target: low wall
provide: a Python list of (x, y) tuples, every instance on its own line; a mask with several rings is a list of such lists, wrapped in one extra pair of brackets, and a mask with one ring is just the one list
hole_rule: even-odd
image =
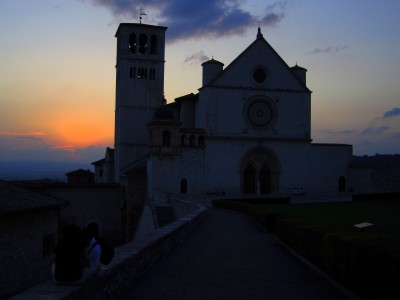
[(11, 298), (13, 300), (48, 299), (56, 300), (96, 299), (107, 300), (120, 298), (126, 292), (132, 288), (154, 264), (171, 251), (178, 245), (187, 234), (191, 232), (206, 215), (206, 208), (198, 208), (198, 209), (174, 222), (159, 229), (137, 240), (119, 247), (115, 251), (115, 256), (112, 262), (103, 270), (98, 274), (82, 285), (70, 286), (56, 284), (52, 281), (46, 281), (26, 291)]
[(174, 211), (177, 217), (179, 218), (181, 217), (189, 214), (196, 210), (198, 207), (198, 205), (189, 201), (187, 201), (171, 197), (168, 202), (169, 202), (174, 209)]

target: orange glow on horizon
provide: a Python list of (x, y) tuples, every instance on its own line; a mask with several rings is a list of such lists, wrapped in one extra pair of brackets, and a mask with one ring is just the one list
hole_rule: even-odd
[(60, 122), (53, 130), (53, 134), (55, 138), (53, 144), (58, 145), (57, 148), (67, 147), (80, 148), (86, 148), (92, 146), (101, 146), (99, 145), (109, 146), (113, 144), (114, 134), (113, 128), (109, 126), (104, 125), (97, 123), (91, 123), (84, 119), (82, 120), (74, 120), (73, 122), (69, 121)]

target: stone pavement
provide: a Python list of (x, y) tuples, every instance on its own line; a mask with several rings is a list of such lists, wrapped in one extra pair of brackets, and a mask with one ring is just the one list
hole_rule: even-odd
[(175, 299), (205, 300), (212, 299), (251, 299), (297, 299), (322, 299), (326, 300), (335, 299), (359, 299), (306, 263), (257, 225), (254, 220), (244, 214), (216, 208), (208, 208), (206, 217), (191, 234), (184, 239), (180, 245), (163, 259), (135, 286), (122, 298), (123, 300), (138, 299)]

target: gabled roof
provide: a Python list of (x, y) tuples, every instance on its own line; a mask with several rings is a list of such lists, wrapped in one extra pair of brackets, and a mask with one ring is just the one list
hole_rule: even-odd
[(198, 97), (198, 92), (197, 94), (189, 93), (191, 94), (184, 95), (174, 99), (174, 101), (179, 103), (185, 101), (195, 101)]
[[(256, 44), (261, 43), (265, 44), (268, 47), (287, 69), (305, 90), (307, 92), (311, 92), (308, 88), (292, 71), (292, 70), (276, 51), (274, 49), (265, 39), (261, 33), (260, 27), (259, 29), (258, 27), (258, 32), (256, 40), (252, 43), (238, 56), (219, 74), (210, 82), (207, 86), (213, 85), (218, 79), (222, 77), (225, 73), (229, 72), (230, 68), (236, 64), (236, 62), (240, 61), (243, 56), (253, 48)], [(296, 66), (300, 68), (302, 67)], [(307, 69), (301, 68), (305, 70)]]
[(103, 158), (101, 159), (91, 163), (91, 165), (101, 165), (105, 162), (105, 158)]
[(68, 202), (22, 188), (4, 181), (0, 181), (0, 215), (9, 215), (27, 212), (52, 208), (57, 209), (63, 206), (68, 204)]

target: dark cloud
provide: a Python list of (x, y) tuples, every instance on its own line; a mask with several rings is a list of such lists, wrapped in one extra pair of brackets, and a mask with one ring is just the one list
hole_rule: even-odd
[(338, 131), (329, 129), (327, 130), (322, 130), (322, 133), (328, 135), (335, 135), (348, 136), (357, 134), (363, 136), (377, 136), (381, 135), (389, 130), (391, 128), (388, 126), (382, 126), (377, 128), (373, 127), (369, 127), (360, 132), (356, 132), (358, 131), (354, 129), (344, 130), (340, 130)]
[(321, 49), (322, 48), (317, 48), (309, 52), (309, 54), (319, 54), (336, 53), (342, 51), (348, 48), (347, 46), (331, 46)]
[(390, 127), (388, 126), (382, 126), (377, 128), (371, 127), (369, 127), (363, 130), (360, 134), (361, 135), (380, 135), (384, 133), (390, 129)]
[(390, 110), (385, 112), (383, 116), (383, 118), (390, 118), (395, 117), (400, 115), (400, 107), (396, 107)]
[(167, 33), (169, 42), (185, 39), (206, 37), (212, 37), (217, 38), (223, 36), (236, 35), (244, 33), (248, 28), (256, 28), (258, 25), (263, 26), (273, 26), (281, 21), (289, 1), (277, 1), (269, 5), (266, 5), (264, 10), (258, 15), (245, 10), (241, 6), (245, 1), (239, 0), (146, 0), (80, 0), (89, 2), (95, 5), (104, 7), (112, 12), (114, 16), (119, 18), (123, 17), (128, 22), (138, 22), (140, 9), (144, 10), (146, 14), (142, 22), (157, 23), (168, 27)]
[(37, 137), (39, 136), (18, 136), (17, 138), (25, 140), (29, 140), (33, 141), (42, 142), (43, 140), (44, 139)]
[(195, 53), (185, 58), (184, 63), (196, 62), (197, 63), (202, 63), (211, 59), (202, 51)]

